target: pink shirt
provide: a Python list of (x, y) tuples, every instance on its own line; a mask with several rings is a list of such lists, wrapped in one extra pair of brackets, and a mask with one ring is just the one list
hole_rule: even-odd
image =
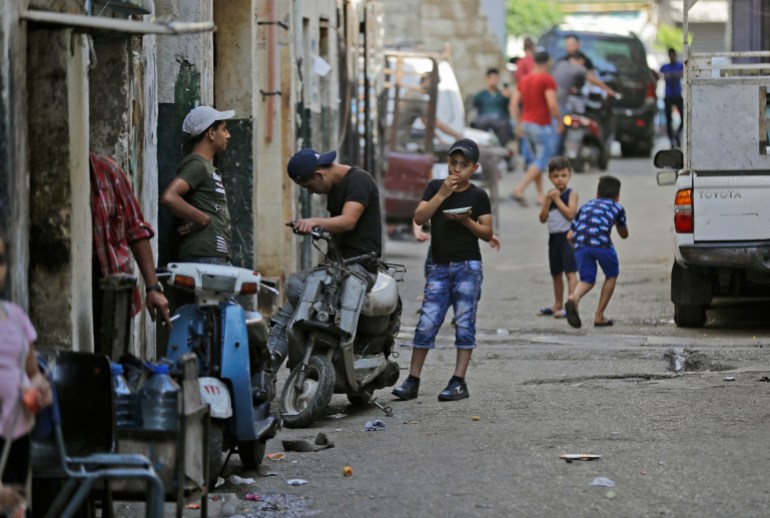
[[(2, 310), (0, 310), (0, 436), (5, 437), (9, 436), (14, 409), (20, 397), (20, 385), (29, 385), (30, 381), (22, 365), (22, 355), (29, 349), (28, 344), (34, 343), (37, 338), (37, 334), (29, 319), (22, 309), (15, 304), (2, 300)], [(34, 426), (34, 415), (30, 413), (23, 407), (17, 420), (15, 430), (12, 435), (15, 438), (28, 434)]]

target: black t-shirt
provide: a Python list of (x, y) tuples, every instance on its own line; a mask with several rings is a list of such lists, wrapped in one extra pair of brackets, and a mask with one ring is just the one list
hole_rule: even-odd
[(345, 175), (340, 184), (334, 186), (327, 196), (327, 209), (332, 217), (341, 215), (344, 204), (350, 201), (362, 204), (365, 208), (353, 231), (334, 235), (335, 241), (340, 248), (345, 258), (368, 253), (374, 251), (380, 257), (382, 248), (382, 227), (378, 187), (371, 175), (362, 169), (352, 167)]
[[(477, 222), (480, 216), (491, 214), (491, 206), (489, 197), (483, 189), (471, 184), (466, 190), (454, 193), (442, 203), (431, 219), (431, 261), (440, 264), (470, 260), (482, 260), (477, 237), (461, 224), (450, 220), (444, 215), (443, 210), (471, 206), (471, 219)], [(435, 179), (428, 184), (422, 198), (423, 201), (430, 201), (440, 189), (443, 180)]]

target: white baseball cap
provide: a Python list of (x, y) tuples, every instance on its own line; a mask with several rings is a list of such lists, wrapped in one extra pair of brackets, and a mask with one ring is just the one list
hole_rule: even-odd
[(193, 137), (199, 135), (212, 125), (215, 121), (224, 120), (232, 118), (235, 114), (235, 110), (219, 111), (210, 106), (202, 105), (192, 109), (185, 118), (182, 127), (183, 132), (189, 133)]

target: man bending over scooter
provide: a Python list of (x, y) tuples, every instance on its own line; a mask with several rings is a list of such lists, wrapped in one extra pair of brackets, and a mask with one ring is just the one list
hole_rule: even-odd
[[(294, 233), (307, 234), (319, 227), (333, 235), (344, 257), (351, 257), (373, 252), (380, 256), (382, 248), (382, 229), (378, 186), (369, 173), (357, 167), (336, 163), (336, 151), (321, 153), (307, 147), (299, 151), (291, 158), (287, 166), (288, 175), (295, 183), (313, 193), (326, 195), (329, 216), (300, 219), (293, 222)], [(299, 298), (307, 272), (301, 271), (291, 275), (286, 282), (287, 301), (272, 318), (268, 346), (274, 357), (273, 371), (277, 371), (286, 356), (288, 347), (286, 333), (286, 327), (294, 312), (294, 306)]]

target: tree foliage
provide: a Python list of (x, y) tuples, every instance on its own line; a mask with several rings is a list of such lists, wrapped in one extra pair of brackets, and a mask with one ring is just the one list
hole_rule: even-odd
[(542, 33), (561, 22), (564, 16), (559, 5), (554, 2), (545, 0), (507, 0), (506, 19), (506, 28), (509, 36), (530, 36), (536, 39)]
[[(683, 48), (683, 29), (669, 25), (661, 24), (658, 27), (655, 45), (660, 50), (665, 51), (669, 48), (675, 49), (677, 53), (681, 53)], [(690, 45), (692, 45), (693, 39), (693, 35), (691, 31), (688, 36), (688, 41)]]

